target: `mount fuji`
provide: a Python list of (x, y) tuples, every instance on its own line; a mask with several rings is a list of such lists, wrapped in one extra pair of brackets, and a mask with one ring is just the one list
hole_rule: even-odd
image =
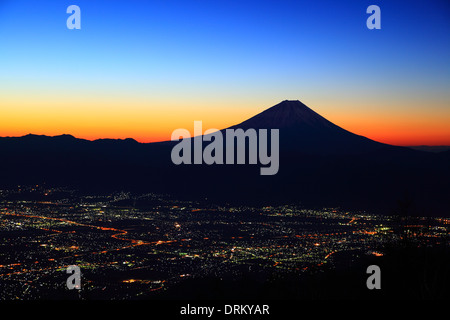
[(388, 147), (388, 145), (371, 140), (365, 137), (354, 134), (332, 123), (299, 101), (286, 100), (274, 106), (237, 125), (230, 127), (230, 129), (235, 129), (240, 128), (244, 130), (253, 128), (256, 129), (280, 129), (280, 147), (286, 151), (295, 151), (303, 153), (318, 154), (356, 154), (366, 152), (371, 152), (383, 148)]

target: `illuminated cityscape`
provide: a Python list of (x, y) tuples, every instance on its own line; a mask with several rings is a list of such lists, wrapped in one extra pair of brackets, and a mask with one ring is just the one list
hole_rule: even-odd
[[(209, 278), (239, 278), (248, 274), (264, 274), (274, 281), (293, 274), (300, 276), (334, 268), (342, 262), (350, 263), (364, 257), (383, 258), (385, 245), (400, 243), (406, 238), (422, 246), (430, 246), (448, 243), (450, 219), (415, 217), (401, 223), (396, 217), (326, 208), (314, 210), (293, 206), (261, 207), (238, 207), (177, 200), (168, 195), (149, 194), (139, 195), (123, 192), (106, 195), (82, 195), (71, 189), (35, 186), (1, 190), (0, 215), (0, 266), (1, 300), (22, 299), (136, 299), (162, 296), (187, 281)], [(79, 266), (82, 273), (82, 290), (68, 290), (66, 286), (66, 270), (69, 265)]]

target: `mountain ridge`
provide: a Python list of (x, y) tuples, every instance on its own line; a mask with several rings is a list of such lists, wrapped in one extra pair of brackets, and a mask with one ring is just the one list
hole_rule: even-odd
[[(333, 133), (339, 132), (339, 133), (353, 136), (381, 147), (407, 148), (419, 151), (428, 151), (427, 148), (431, 149), (438, 148), (439, 152), (449, 150), (450, 146), (439, 146), (435, 147), (431, 146), (400, 146), (392, 145), (376, 141), (349, 131), (331, 122), (304, 104), (299, 100), (286, 100), (266, 109), (252, 117), (237, 124), (218, 131), (224, 131), (228, 129), (280, 129), (285, 130), (294, 129), (298, 130), (298, 126), (306, 126), (310, 128), (321, 128), (321, 130), (329, 130)], [(53, 136), (45, 135), (40, 135), (29, 133), (29, 134), (17, 137), (0, 137), (1, 138), (7, 138), (16, 139), (20, 138), (29, 139), (40, 139), (51, 138), (65, 140), (67, 141), (72, 140), (101, 143), (102, 142), (125, 142), (143, 144), (173, 143), (169, 140), (153, 142), (140, 142), (131, 137), (123, 138), (100, 138), (92, 140), (80, 138), (77, 138), (70, 134), (62, 134)]]
[(299, 203), (310, 206), (338, 206), (366, 210), (377, 210), (382, 213), (391, 214), (396, 212), (398, 203), (404, 195), (415, 200), (415, 215), (449, 215), (450, 202), (448, 198), (450, 174), (448, 152), (432, 153), (384, 144), (354, 134), (333, 124), (299, 102), (283, 102), (280, 108), (270, 108), (257, 115), (230, 128), (248, 128), (249, 123), (261, 128), (265, 125), (269, 126), (266, 118), (276, 111), (282, 120), (280, 128), (280, 168), (276, 176), (259, 176), (259, 165), (174, 165), (171, 160), (171, 151), (175, 141), (141, 143), (131, 139), (98, 139), (93, 141), (76, 138), (67, 134), (54, 137), (32, 135), (0, 138), (0, 186), (11, 186), (21, 184), (73, 185), (78, 188), (92, 191), (123, 190), (173, 193), (191, 199), (202, 199), (249, 204)]
[[(320, 122), (322, 126), (337, 127), (336, 125), (326, 119), (304, 104), (299, 100), (285, 100), (279, 103), (236, 125), (240, 127), (257, 128), (261, 127), (269, 129), (274, 128), (285, 128), (300, 124), (306, 124), (313, 126)], [(251, 124), (256, 124), (252, 126)]]
[(280, 129), (280, 147), (287, 151), (294, 151), (303, 153), (318, 154), (352, 154), (372, 152), (377, 149), (385, 147), (391, 147), (390, 145), (375, 141), (360, 135), (355, 134), (336, 125), (314, 111), (298, 100), (285, 100), (280, 103), (263, 111), (260, 113), (230, 128), (235, 129), (239, 128), (246, 129), (255, 128), (276, 129)]

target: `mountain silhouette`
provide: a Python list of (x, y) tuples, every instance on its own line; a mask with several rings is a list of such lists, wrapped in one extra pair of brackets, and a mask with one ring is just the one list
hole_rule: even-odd
[(323, 130), (330, 130), (334, 131), (343, 130), (318, 114), (298, 100), (286, 100), (252, 117), (236, 126), (242, 128), (278, 128), (276, 129), (285, 128), (290, 128), (294, 127), (298, 129), (302, 127), (316, 128), (320, 128)]
[(398, 207), (403, 198), (414, 199), (410, 214), (450, 216), (449, 184), (450, 178), (450, 152), (432, 153), (384, 144), (350, 132), (330, 122), (300, 102), (286, 100), (246, 120), (227, 129), (280, 129), (280, 159), (279, 172), (272, 176), (262, 176), (258, 173), (261, 165), (174, 165), (171, 159), (171, 151), (176, 142), (140, 143), (132, 139), (100, 139), (92, 141), (76, 138), (70, 135), (62, 135), (53, 137), (34, 135), (0, 138), (0, 188), (29, 184), (39, 184), (73, 186), (87, 192), (106, 192), (118, 190), (127, 190), (139, 192), (166, 192), (188, 199), (199, 199), (244, 205), (265, 205), (294, 203), (310, 207), (339, 206), (343, 208), (363, 210), (385, 214), (394, 214), (401, 211)]
[(373, 151), (388, 146), (388, 145), (373, 141), (365, 137), (354, 134), (334, 124), (315, 112), (298, 100), (292, 101), (286, 100), (274, 106), (237, 125), (230, 127), (230, 129), (234, 129), (241, 128), (245, 130), (250, 128), (259, 129), (280, 129), (280, 147), (289, 151), (298, 151), (302, 153), (325, 154), (342, 154), (347, 153), (352, 154)]

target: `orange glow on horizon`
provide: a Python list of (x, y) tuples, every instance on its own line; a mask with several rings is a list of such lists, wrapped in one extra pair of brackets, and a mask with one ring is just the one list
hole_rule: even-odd
[[(407, 124), (399, 125), (393, 122), (389, 124), (382, 124), (374, 122), (365, 123), (360, 121), (349, 120), (336, 124), (349, 131), (376, 141), (393, 145), (404, 146), (415, 146), (422, 145), (437, 146), (450, 145), (450, 134), (447, 123), (438, 123), (433, 126), (419, 126), (412, 124)], [(141, 143), (149, 143), (170, 140), (173, 130), (180, 128), (185, 128), (193, 134), (193, 120), (185, 123), (180, 123), (176, 126), (172, 126), (167, 123), (164, 127), (161, 123), (159, 128), (145, 130), (145, 128), (111, 128), (85, 129), (74, 126), (63, 129), (56, 127), (49, 126), (46, 128), (34, 127), (29, 127), (29, 129), (14, 128), (2, 126), (0, 130), (0, 136), (5, 137), (19, 137), (30, 134), (53, 136), (68, 134), (75, 136), (76, 138), (89, 140), (106, 139), (122, 139), (131, 138)], [(203, 131), (211, 128), (222, 129), (243, 121), (223, 121), (219, 122), (209, 121), (203, 121)]]
[[(119, 139), (132, 138), (141, 143), (168, 141), (175, 129), (184, 128), (193, 133), (193, 122), (200, 119), (203, 123), (203, 131), (210, 129), (223, 129), (246, 120), (281, 101), (242, 101), (238, 103), (226, 100), (218, 102), (210, 99), (203, 101), (190, 101), (180, 104), (178, 100), (163, 100), (138, 97), (132, 100), (125, 97), (103, 98), (85, 96), (62, 104), (63, 98), (51, 95), (37, 98), (30, 102), (34, 97), (25, 97), (12, 94), (0, 98), (2, 107), (0, 121), (0, 136), (18, 137), (30, 134), (53, 136), (69, 134), (81, 139), (91, 140), (102, 139)], [(361, 101), (350, 101), (346, 99), (329, 101), (322, 101), (304, 101), (316, 112), (337, 125), (353, 133), (384, 143), (402, 146), (427, 145), (450, 145), (450, 114), (444, 102), (436, 106), (433, 112), (427, 110), (420, 105), (412, 105), (404, 102), (395, 108), (392, 104), (381, 108), (375, 105), (364, 105), (360, 108)]]
[[(355, 123), (351, 120), (337, 124), (341, 127), (351, 132), (379, 142), (401, 146), (416, 146), (420, 145), (439, 146), (450, 145), (450, 134), (447, 124), (437, 124), (431, 127), (418, 127), (411, 124), (404, 124), (401, 126), (394, 123), (381, 125), (376, 123), (365, 123), (361, 122)], [(145, 130), (138, 128), (117, 128), (119, 129), (110, 128), (86, 129), (67, 126), (67, 129), (52, 128), (51, 126), (46, 128), (32, 127), (28, 129), (14, 128), (6, 128), (3, 126), (0, 130), (0, 136), (5, 137), (19, 137), (31, 134), (53, 136), (68, 134), (80, 139), (92, 140), (103, 139), (122, 139), (131, 138), (141, 143), (147, 143), (163, 141), (167, 141), (171, 139), (172, 131), (179, 128), (185, 128), (193, 134), (193, 119), (190, 123), (180, 124), (177, 126), (171, 126), (168, 124), (152, 130)], [(203, 122), (203, 131), (211, 128), (222, 129), (243, 121), (231, 121), (216, 123), (210, 121), (208, 122)]]
[(450, 120), (445, 118), (437, 119), (412, 118), (406, 119), (402, 117), (393, 117), (373, 116), (368, 119), (355, 117), (342, 119), (339, 123), (334, 122), (343, 128), (351, 132), (379, 142), (400, 146), (417, 146), (421, 145), (438, 146), (450, 145)]

